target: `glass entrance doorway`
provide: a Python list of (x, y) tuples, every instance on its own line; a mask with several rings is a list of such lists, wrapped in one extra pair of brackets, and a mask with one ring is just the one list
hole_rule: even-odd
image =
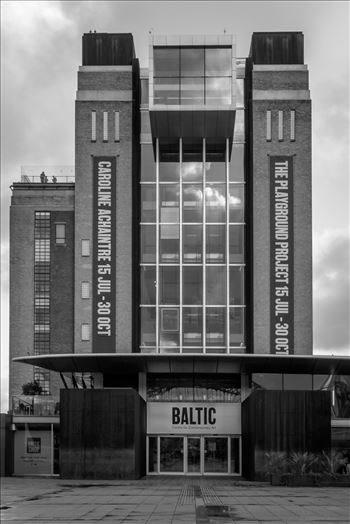
[(147, 439), (147, 474), (157, 474), (214, 475), (222, 474), (225, 475), (240, 475), (241, 471), (240, 456), (240, 436), (200, 436), (194, 435), (184, 436), (150, 435)]

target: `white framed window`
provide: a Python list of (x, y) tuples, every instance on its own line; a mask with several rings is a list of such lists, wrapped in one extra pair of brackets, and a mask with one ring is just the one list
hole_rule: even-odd
[(108, 113), (109, 112), (105, 111), (103, 113), (103, 141), (106, 142), (108, 141)]
[(89, 341), (90, 339), (90, 325), (88, 324), (83, 323), (82, 325), (81, 323), (81, 340), (84, 341)]
[(81, 254), (83, 257), (90, 256), (90, 240), (88, 239), (82, 239), (81, 242)]
[(295, 141), (295, 110), (291, 110), (290, 113), (290, 139), (291, 141)]
[(115, 133), (115, 137), (114, 139), (117, 143), (120, 139), (120, 130), (119, 125), (120, 127), (119, 111), (115, 111), (114, 113)]
[(271, 110), (267, 110), (266, 113), (266, 139), (267, 141), (271, 141)]
[(96, 142), (96, 111), (93, 110), (91, 113), (91, 140), (92, 142)]
[(81, 298), (84, 299), (89, 299), (90, 297), (90, 283), (87, 281), (82, 281), (81, 284)]
[(55, 226), (55, 243), (58, 244), (65, 244), (66, 242), (66, 224), (62, 223), (56, 223)]
[(284, 111), (280, 110), (278, 112), (278, 139), (279, 141), (283, 141), (283, 112)]

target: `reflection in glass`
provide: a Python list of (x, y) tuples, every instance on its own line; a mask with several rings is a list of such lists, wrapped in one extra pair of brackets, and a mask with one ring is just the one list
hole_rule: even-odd
[(230, 288), (229, 301), (230, 305), (244, 305), (244, 270), (243, 266), (230, 266), (229, 271), (230, 284)]
[(159, 268), (159, 277), (160, 281), (159, 286), (159, 299), (161, 304), (179, 304), (179, 266), (165, 266)]
[(160, 437), (160, 472), (183, 472), (183, 437)]
[(244, 142), (245, 136), (244, 115), (244, 109), (240, 109), (236, 111), (236, 113), (234, 131), (234, 142)]
[(179, 105), (180, 86), (179, 82), (179, 78), (154, 78), (154, 104), (171, 105)]
[(201, 182), (203, 177), (202, 168), (203, 165), (202, 162), (185, 162), (182, 166), (182, 180), (184, 183), (189, 182)]
[(141, 307), (141, 329), (140, 342), (141, 348), (152, 347), (156, 346), (156, 307)]
[(202, 206), (203, 195), (202, 188), (202, 184), (183, 184), (183, 222), (202, 222), (203, 211)]
[(240, 472), (240, 453), (239, 438), (237, 437), (231, 437), (231, 444), (230, 442), (231, 448), (231, 473), (239, 474)]
[(206, 303), (209, 305), (226, 305), (226, 266), (207, 266), (206, 271)]
[(205, 437), (204, 442), (205, 451), (204, 452), (204, 471), (207, 473), (228, 473), (228, 441), (227, 437)]
[(141, 181), (156, 181), (156, 164), (154, 156), (153, 147), (151, 144), (141, 144)]
[(189, 263), (202, 263), (202, 248), (203, 242), (202, 225), (183, 225), (183, 262), (188, 264)]
[(149, 115), (149, 111), (140, 110), (141, 122), (141, 134), (148, 135), (152, 134), (151, 133), (150, 120)]
[(204, 105), (204, 78), (181, 78), (181, 92), (180, 96), (182, 105)]
[(151, 184), (141, 184), (141, 222), (156, 222), (156, 189), (155, 185)]
[(244, 262), (244, 225), (229, 225), (229, 251), (230, 255), (229, 259), (230, 263), (239, 263)]
[(141, 225), (141, 263), (156, 263), (156, 225)]
[(225, 308), (221, 307), (213, 308), (215, 307), (206, 307), (206, 342), (207, 346), (225, 346)]
[(205, 78), (205, 101), (206, 105), (231, 105), (231, 78), (218, 77)]
[(203, 139), (201, 138), (194, 139), (186, 138), (182, 138), (182, 162), (202, 162), (203, 158)]
[(179, 223), (179, 188), (177, 184), (163, 184), (159, 186), (160, 208), (160, 222), (165, 223)]
[(141, 105), (148, 105), (149, 103), (149, 79), (147, 78), (143, 78), (140, 80), (141, 84)]
[(202, 280), (202, 273), (201, 268), (196, 267), (192, 266), (192, 267), (183, 266), (183, 304), (190, 305), (200, 305), (202, 302), (202, 289), (203, 285)]
[(174, 48), (168, 47), (164, 48), (158, 47), (154, 47), (153, 51), (154, 65), (154, 76), (168, 77), (179, 76), (179, 63), (180, 53), (179, 48)]
[(157, 472), (157, 437), (154, 437), (150, 436), (149, 439), (149, 443), (148, 464), (148, 470), (150, 473), (153, 472)]
[(162, 182), (178, 182), (179, 180), (180, 166), (178, 162), (160, 162), (159, 165), (159, 180)]
[(279, 390), (283, 390), (282, 374), (272, 373), (264, 373), (266, 374), (258, 373), (253, 373), (252, 378), (253, 388), (256, 389)]
[(225, 261), (226, 232), (226, 228), (224, 224), (220, 225), (207, 225), (206, 230), (206, 263), (224, 263)]
[(232, 150), (231, 155), (229, 166), (229, 178), (230, 182), (243, 181), (244, 179), (244, 152), (245, 148), (244, 144), (238, 144), (234, 143), (232, 146)]
[(206, 181), (209, 182), (224, 182), (225, 180), (225, 162), (206, 162), (205, 167), (206, 165)]
[(206, 204), (206, 218), (207, 222), (225, 222), (226, 202), (226, 190), (224, 184), (213, 184), (206, 186), (205, 190)]
[(187, 469), (188, 473), (200, 473), (200, 437), (188, 437), (187, 444)]
[(230, 222), (239, 223), (244, 222), (244, 185), (230, 184), (229, 187), (229, 218)]
[(204, 48), (197, 47), (189, 48), (181, 48), (180, 54), (181, 76), (186, 77), (191, 76), (189, 77), (198, 76), (196, 77), (204, 76)]
[(156, 270), (155, 266), (141, 266), (140, 270), (141, 284), (141, 304), (146, 305), (155, 305), (156, 301)]
[(196, 307), (183, 307), (183, 346), (202, 346), (202, 308)]
[(240, 108), (244, 108), (244, 79), (242, 78), (238, 79), (237, 77), (236, 82), (236, 107)]
[(160, 233), (159, 246), (160, 262), (165, 263), (177, 263), (179, 260), (179, 225), (165, 224), (161, 224), (159, 229)]
[(207, 48), (205, 54), (205, 72), (206, 76), (232, 76), (231, 48)]
[(283, 386), (284, 390), (312, 390), (312, 375), (304, 374), (283, 374)]
[(244, 337), (244, 322), (245, 308), (231, 307), (230, 310), (230, 346), (241, 346), (245, 344)]
[(161, 308), (160, 311), (160, 346), (170, 348), (171, 351), (179, 346), (179, 308)]

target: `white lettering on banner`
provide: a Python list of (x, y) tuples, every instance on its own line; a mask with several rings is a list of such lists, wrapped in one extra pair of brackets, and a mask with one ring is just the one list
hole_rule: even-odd
[(112, 184), (111, 180), (112, 174), (112, 164), (108, 161), (99, 161), (97, 175), (97, 271), (98, 275), (97, 280), (97, 294), (99, 298), (97, 305), (97, 335), (106, 336), (111, 336), (111, 303), (106, 299), (106, 294), (111, 293), (111, 274), (112, 240), (111, 206), (112, 196)]
[(271, 274), (271, 296), (272, 302), (271, 323), (272, 351), (277, 354), (288, 354), (293, 352), (292, 341), (292, 280), (292, 225), (291, 221), (292, 199), (292, 180), (291, 159), (284, 159), (279, 156), (272, 159), (271, 180), (271, 216), (271, 261), (272, 265)]
[(211, 403), (209, 404), (200, 402), (190, 403), (185, 402), (181, 403), (147, 402), (147, 432), (150, 434), (183, 434), (189, 432), (193, 434), (241, 434), (241, 403)]

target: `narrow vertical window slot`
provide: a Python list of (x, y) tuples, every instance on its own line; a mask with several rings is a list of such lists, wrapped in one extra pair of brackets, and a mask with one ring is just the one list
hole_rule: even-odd
[(290, 139), (291, 141), (295, 141), (295, 110), (291, 110), (290, 113)]
[(92, 142), (96, 142), (96, 111), (92, 111), (91, 114), (91, 140)]
[(90, 240), (88, 239), (82, 239), (81, 244), (81, 254), (83, 257), (90, 256)]
[(267, 141), (271, 141), (271, 110), (267, 110), (266, 113), (266, 139)]
[(109, 112), (105, 111), (103, 113), (103, 140), (104, 142), (108, 142), (108, 113)]
[(278, 113), (278, 139), (279, 141), (283, 141), (283, 111), (279, 110)]
[(114, 137), (115, 142), (118, 142), (120, 139), (120, 127), (119, 111), (115, 111), (114, 113), (115, 129), (115, 139)]
[(82, 324), (81, 327), (81, 340), (84, 341), (89, 341), (90, 339), (90, 325), (88, 324)]
[(81, 298), (84, 299), (89, 299), (90, 297), (90, 284), (88, 281), (85, 281), (81, 282)]

